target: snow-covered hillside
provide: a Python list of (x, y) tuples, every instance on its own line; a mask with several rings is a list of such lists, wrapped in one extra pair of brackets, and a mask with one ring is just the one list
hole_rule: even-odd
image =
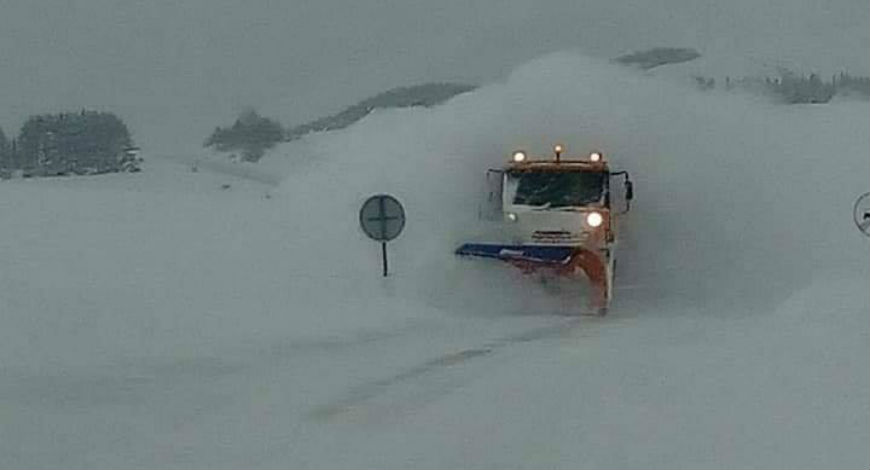
[[(153, 157), (144, 173), (87, 178), (1, 181), (0, 269), (0, 467), (58, 468), (281, 467), (492, 468), (867, 468), (870, 463), (870, 293), (870, 247), (851, 222), (852, 201), (867, 188), (870, 114), (864, 101), (820, 106), (779, 106), (736, 94), (707, 93), (564, 52), (526, 63), (506, 78), (433, 108), (380, 111), (341, 131), (309, 135), (274, 151), (255, 170), (276, 178), (242, 178)], [(624, 228), (612, 314), (602, 319), (573, 315), (583, 303), (582, 287), (533, 281), (499, 264), (453, 258), (455, 244), (490, 229), (476, 218), (484, 174), (517, 147), (545, 153), (556, 140), (575, 153), (603, 148), (615, 167), (629, 169), (636, 183), (636, 202)], [(406, 205), (407, 229), (390, 247), (392, 277), (379, 278), (379, 248), (357, 229), (357, 209), (374, 192), (391, 192)]]

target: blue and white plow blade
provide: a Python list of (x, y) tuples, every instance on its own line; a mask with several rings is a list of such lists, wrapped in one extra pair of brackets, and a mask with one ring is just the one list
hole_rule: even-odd
[(575, 252), (576, 247), (566, 246), (517, 245), (487, 243), (465, 243), (455, 250), (455, 255), (470, 256), (498, 259), (508, 261), (523, 261), (535, 263), (554, 265), (565, 265), (570, 262)]

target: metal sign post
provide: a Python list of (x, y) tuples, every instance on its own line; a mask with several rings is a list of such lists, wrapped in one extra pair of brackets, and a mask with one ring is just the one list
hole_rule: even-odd
[(368, 237), (381, 243), (383, 270), (383, 277), (388, 276), (387, 246), (386, 242), (395, 239), (403, 230), (405, 223), (405, 214), (402, 206), (397, 199), (392, 196), (384, 194), (380, 194), (368, 198), (360, 209), (359, 215), (361, 228)]

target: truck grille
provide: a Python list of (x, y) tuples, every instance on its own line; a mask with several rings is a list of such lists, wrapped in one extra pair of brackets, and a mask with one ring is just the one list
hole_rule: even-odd
[(567, 231), (562, 230), (548, 231), (539, 231), (541, 230), (533, 232), (532, 237), (533, 240), (542, 242), (551, 241), (560, 241), (569, 240), (577, 237), (572, 237), (571, 233)]

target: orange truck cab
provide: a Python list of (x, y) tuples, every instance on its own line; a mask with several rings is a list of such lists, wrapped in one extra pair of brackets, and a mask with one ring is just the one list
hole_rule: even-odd
[[(589, 307), (600, 316), (607, 312), (613, 293), (613, 270), (618, 237), (617, 217), (628, 212), (633, 195), (633, 184), (627, 171), (611, 172), (608, 163), (600, 152), (593, 152), (585, 159), (562, 159), (562, 146), (556, 145), (554, 159), (530, 159), (525, 152), (517, 151), (503, 168), (490, 170), (487, 174), (491, 187), (488, 199), (497, 206), (496, 212), (500, 215), (501, 232), (507, 243), (485, 242), (466, 243), (455, 250), (456, 255), (498, 259), (508, 262), (528, 273), (547, 268), (561, 276), (572, 276), (583, 272), (593, 288)], [(620, 207), (615, 209), (612, 204), (615, 200), (612, 181), (620, 177), (623, 182)]]

